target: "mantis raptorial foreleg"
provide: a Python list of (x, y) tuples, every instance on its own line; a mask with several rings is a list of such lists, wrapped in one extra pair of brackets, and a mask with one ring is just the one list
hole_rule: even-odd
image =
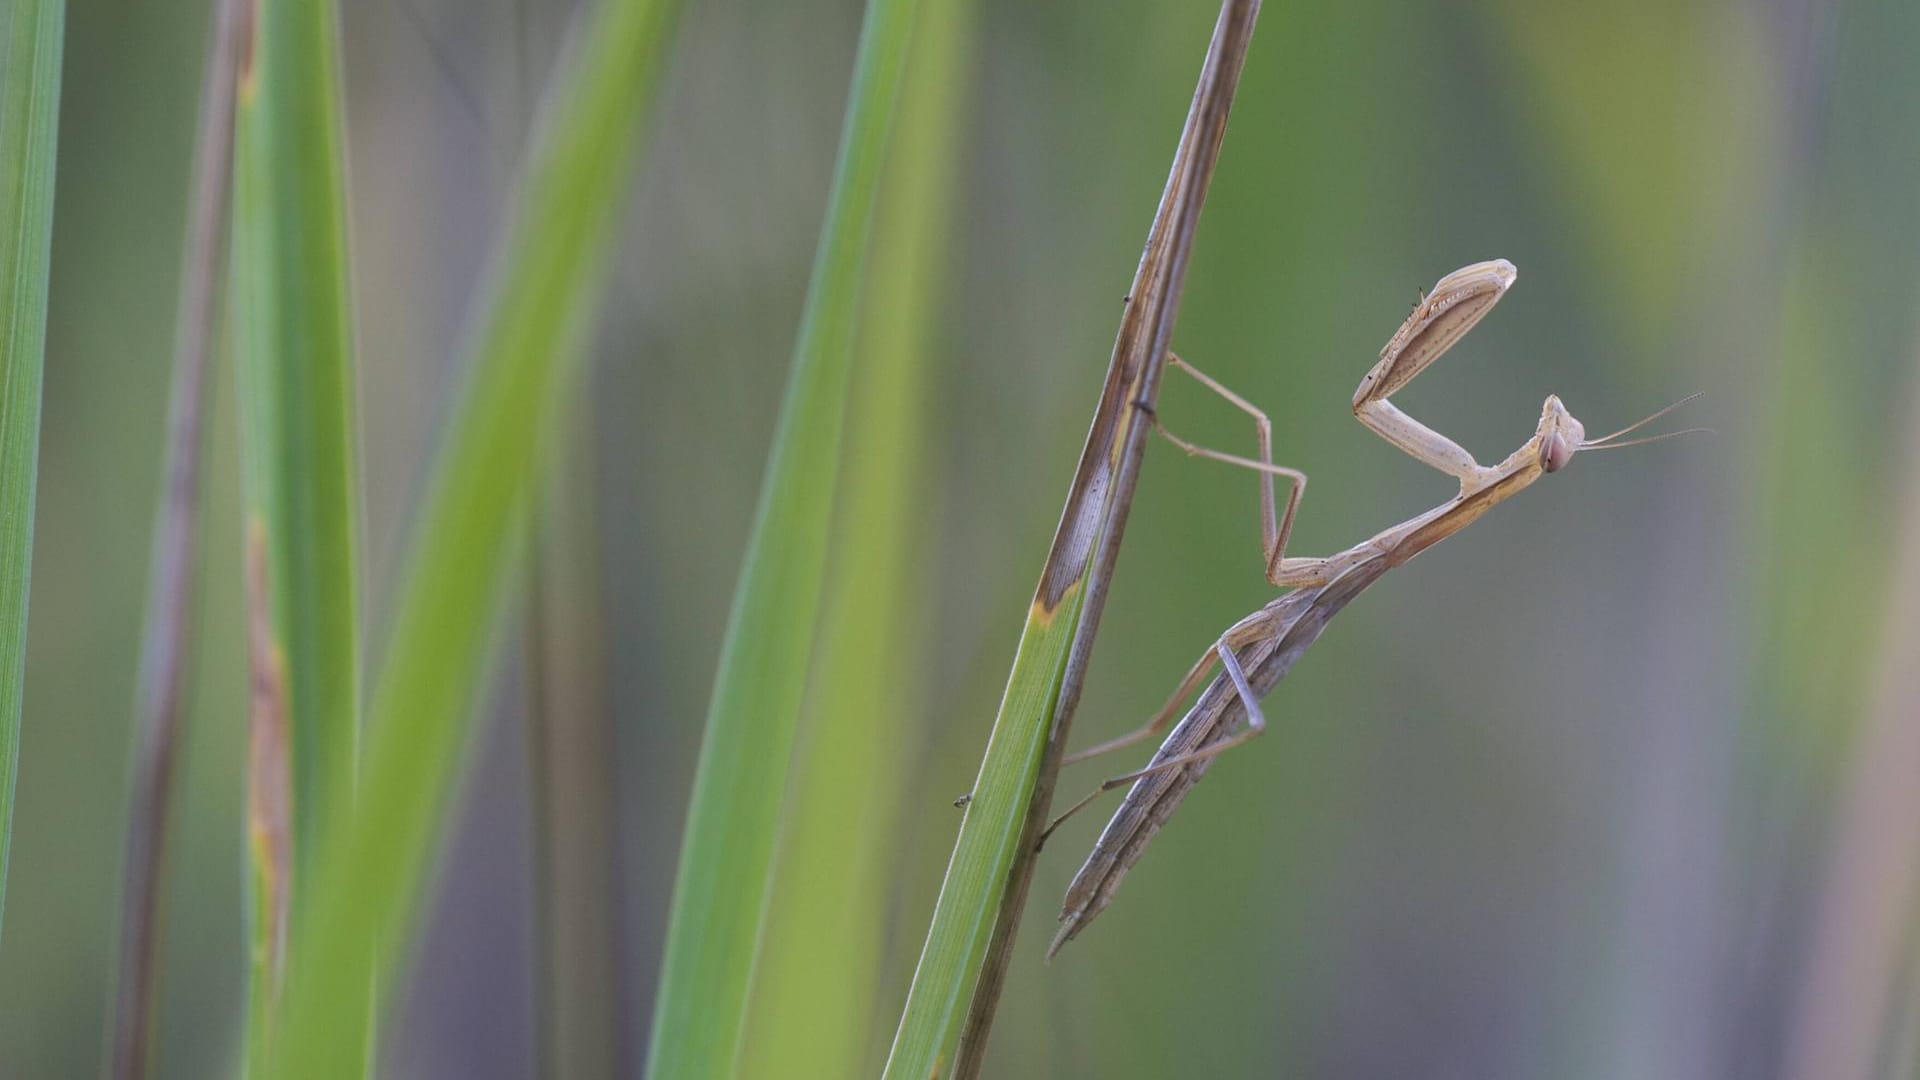
[(1464, 491), (1486, 484), (1498, 471), (1481, 465), (1463, 447), (1400, 410), (1388, 399), (1446, 352), (1490, 310), (1516, 278), (1515, 267), (1504, 259), (1470, 265), (1445, 276), (1425, 295), (1382, 352), (1381, 359), (1362, 379), (1351, 404), (1357, 420), (1405, 453), (1459, 480)]

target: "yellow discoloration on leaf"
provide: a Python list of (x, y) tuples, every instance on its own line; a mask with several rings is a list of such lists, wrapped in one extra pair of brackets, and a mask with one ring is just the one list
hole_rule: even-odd
[(1029, 624), (1038, 628), (1047, 628), (1052, 622), (1058, 608), (1049, 608), (1043, 598), (1036, 597), (1030, 607), (1028, 619)]
[(1030, 607), (1028, 622), (1033, 629), (1043, 631), (1051, 628), (1055, 620), (1061, 612), (1072, 609), (1074, 601), (1081, 591), (1084, 581), (1071, 582), (1050, 608), (1045, 597), (1036, 596)]

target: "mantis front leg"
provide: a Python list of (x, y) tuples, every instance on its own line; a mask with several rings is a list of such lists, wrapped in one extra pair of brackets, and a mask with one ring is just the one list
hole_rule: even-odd
[(1385, 347), (1378, 362), (1360, 382), (1351, 405), (1360, 422), (1409, 455), (1460, 480), (1462, 493), (1483, 486), (1499, 472), (1480, 465), (1466, 449), (1397, 408), (1388, 398), (1446, 352), (1490, 310), (1516, 278), (1516, 268), (1504, 259), (1474, 264), (1444, 276), (1422, 300)]

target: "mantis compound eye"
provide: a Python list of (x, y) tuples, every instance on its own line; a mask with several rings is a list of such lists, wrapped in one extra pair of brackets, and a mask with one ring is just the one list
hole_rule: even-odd
[(1543, 441), (1541, 451), (1541, 462), (1543, 470), (1548, 473), (1556, 472), (1569, 462), (1574, 453), (1574, 445), (1559, 432), (1555, 431), (1547, 434)]

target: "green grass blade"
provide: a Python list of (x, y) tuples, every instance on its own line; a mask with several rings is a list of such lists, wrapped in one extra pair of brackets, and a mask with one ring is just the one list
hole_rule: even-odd
[(720, 659), (679, 864), (649, 1053), (648, 1075), (659, 1080), (730, 1077), (736, 1070), (754, 964), (760, 941), (782, 796), (808, 668), (823, 576), (855, 322), (881, 165), (910, 37), (914, 0), (871, 0), (866, 9), (834, 180), (780, 417)]
[(0, 150), (0, 280), (0, 904), (3, 908), (19, 741), (46, 315), (64, 19), (64, 0), (12, 0), (0, 16)]
[(763, 957), (756, 973), (742, 1076), (871, 1076), (880, 1029), (879, 982), (889, 926), (903, 787), (921, 731), (913, 724), (925, 672), (923, 579), (929, 543), (922, 512), (933, 423), (929, 387), (945, 278), (971, 37), (967, 0), (924, 0), (915, 23), (912, 50), (881, 194), (868, 286), (861, 306), (860, 379), (851, 393), (844, 503), (837, 513), (818, 658), (808, 696), (806, 737), (795, 764)]
[(236, 98), (232, 302), (242, 413), (251, 678), (249, 821), (253, 925), (247, 1046), (255, 1066), (272, 1043), (290, 925), (303, 911), (318, 832), (353, 765), (359, 724), (359, 586), (356, 561), (358, 506), (351, 316), (335, 5), (328, 0), (291, 0), (254, 6), (252, 35)]
[(488, 670), (490, 648), (518, 560), (528, 491), (565, 387), (579, 368), (639, 139), (658, 80), (661, 53), (679, 5), (661, 0), (606, 0), (581, 24), (537, 125), (515, 216), (495, 255), (486, 295), (467, 339), (468, 379), (437, 451), (430, 491), (416, 530), (384, 665), (372, 702), (354, 809), (333, 805), (313, 893), (293, 939), (281, 1032), (269, 1074), (334, 1080), (355, 1070), (362, 1048), (339, 1036), (368, 1011), (371, 990), (360, 958), (374, 941), (375, 984), (386, 985), (404, 955), (449, 792), (464, 760), (470, 705)]
[(1179, 307), (1191, 245), (1259, 6), (1258, 0), (1224, 0), (1178, 149), (1135, 276), (1086, 444), (1025, 624), (1006, 689), (958, 836), (887, 1063), (885, 1077), (976, 1076), (1029, 885), (1035, 853), (1125, 526), (1147, 433), (1134, 403), (1154, 404)]
[(1025, 624), (996, 720), (952, 858), (885, 1073), (890, 1078), (939, 1076), (950, 1062), (986, 952), (1003, 891), (1021, 835), (1024, 812), (1037, 779), (1048, 720), (1053, 716), (1070, 650), (1080, 618), (1084, 590), (1077, 582), (1060, 605), (1049, 610), (1036, 602)]

